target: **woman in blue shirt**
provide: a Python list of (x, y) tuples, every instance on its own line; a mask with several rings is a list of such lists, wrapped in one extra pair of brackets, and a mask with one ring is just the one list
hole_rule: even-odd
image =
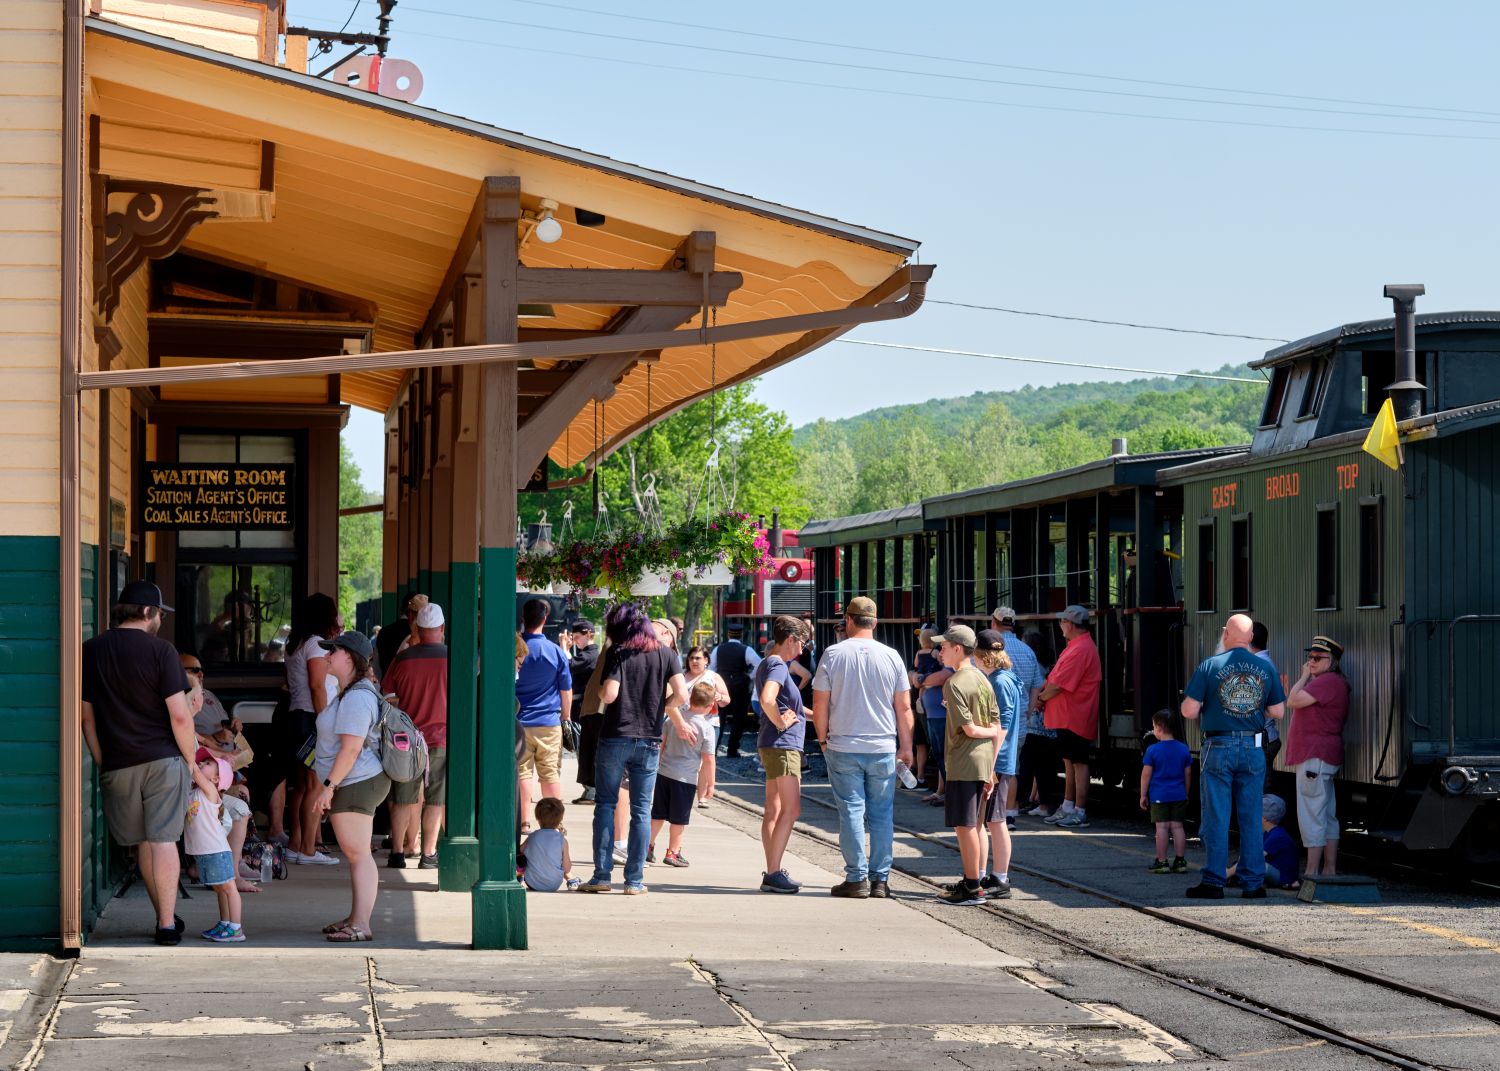
[[(994, 791), (1003, 802), (1016, 775), (1027, 695), (1005, 651), (1005, 637), (999, 630), (987, 629), (978, 634), (974, 661), (986, 674), (995, 693), (999, 712), (998, 723), (1001, 733), (996, 749)], [(1008, 871), (1012, 845), (1004, 807), (998, 807), (988, 827), (993, 849), (993, 860), (988, 872), (981, 875), (981, 887), (986, 898), (1008, 898), (1011, 894)], [(981, 843), (981, 870), (984, 870), (986, 845)]]

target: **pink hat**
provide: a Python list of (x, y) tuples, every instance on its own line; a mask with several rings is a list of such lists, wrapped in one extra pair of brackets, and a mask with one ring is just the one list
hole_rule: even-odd
[(233, 773), (231, 765), (227, 760), (215, 757), (218, 773), (218, 790), (223, 791), (231, 787), (233, 783)]

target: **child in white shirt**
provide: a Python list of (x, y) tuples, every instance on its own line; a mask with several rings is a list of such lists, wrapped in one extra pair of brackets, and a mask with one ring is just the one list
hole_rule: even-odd
[(233, 775), (229, 763), (215, 756), (206, 748), (199, 747), (194, 761), (211, 782), (216, 783), (219, 791), (203, 790), (195, 783), (190, 792), (183, 840), (186, 853), (195, 857), (201, 883), (214, 888), (218, 899), (220, 922), (200, 935), (205, 939), (217, 943), (240, 943), (246, 939), (241, 924), (241, 897), (236, 885), (236, 863), (221, 820), (221, 793), (233, 784)]

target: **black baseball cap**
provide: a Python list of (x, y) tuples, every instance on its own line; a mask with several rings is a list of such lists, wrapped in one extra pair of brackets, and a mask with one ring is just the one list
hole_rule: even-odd
[(323, 640), (319, 643), (325, 650), (332, 651), (337, 648), (342, 648), (358, 655), (368, 662), (372, 658), (373, 653), (370, 641), (363, 633), (351, 630), (343, 633), (330, 640)]
[(570, 631), (574, 633), (582, 633), (593, 634), (595, 630), (591, 622), (584, 620), (577, 620), (571, 626)]
[(163, 603), (160, 588), (152, 582), (141, 580), (126, 583), (116, 603), (149, 607), (157, 607), (164, 611), (172, 611), (174, 608)]

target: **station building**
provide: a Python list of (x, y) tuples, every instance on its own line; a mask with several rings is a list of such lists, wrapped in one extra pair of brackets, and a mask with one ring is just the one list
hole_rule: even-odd
[(426, 591), (450, 610), (452, 752), (474, 757), (452, 769), (443, 888), (474, 891), (476, 947), (524, 946), (524, 902), (513, 879), (513, 659), (516, 495), (546, 463), (592, 465), (655, 421), (704, 396), (794, 359), (859, 324), (911, 314), (920, 304), (930, 268), (911, 264), (916, 242), (432, 110), (307, 73), (308, 39), (287, 33), (287, 7), (278, 0), (11, 0), (0, 6), (0, 569), (0, 856), (0, 948), (79, 948), (122, 875), (125, 854), (111, 846), (79, 721), (79, 643), (107, 624), (111, 601), (129, 579), (153, 579), (174, 607), (162, 634), (208, 664), (212, 688), (227, 701), (273, 697), (281, 679), (277, 645), (294, 598), (337, 587), (339, 434), (353, 405), (385, 415), (383, 620), (409, 592)]

